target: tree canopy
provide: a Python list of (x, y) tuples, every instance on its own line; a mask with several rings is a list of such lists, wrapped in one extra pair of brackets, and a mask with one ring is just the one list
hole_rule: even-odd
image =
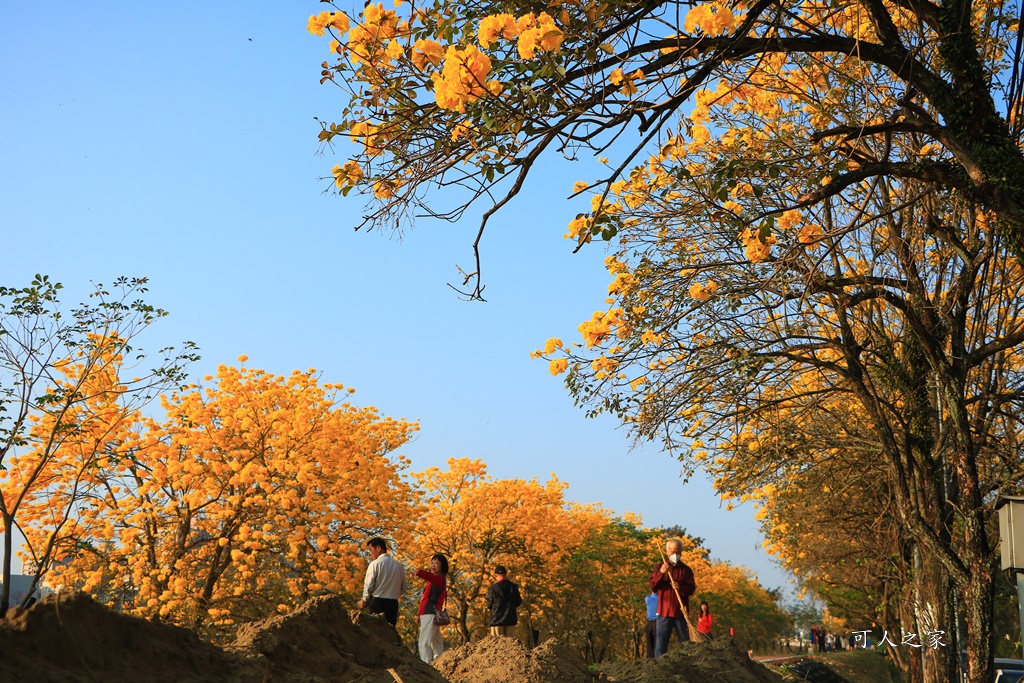
[[(591, 196), (591, 210), (568, 219), (567, 236), (579, 249), (597, 237), (610, 242), (608, 306), (580, 325), (581, 343), (551, 339), (539, 352), (588, 410), (613, 412), (641, 438), (656, 438), (693, 466), (718, 466), (722, 488), (769, 500), (772, 486), (820, 465), (806, 433), (833, 434), (824, 451), (830, 462), (874, 449), (894, 503), (890, 513), (912, 547), (938, 562), (940, 574), (914, 628), (954, 631), (958, 608), (964, 610), (971, 682), (989, 679), (995, 541), (991, 520), (993, 491), (1014, 492), (1019, 485), (1021, 299), (1024, 157), (1021, 153), (1021, 27), (1016, 7), (1003, 2), (842, 0), (826, 2), (605, 2), (450, 4), (441, 0), (389, 9), (371, 3), (358, 17), (330, 11), (310, 18), (309, 29), (334, 36), (321, 76), (344, 90), (342, 116), (323, 125), (322, 143), (353, 139), (357, 153), (332, 171), (339, 192), (363, 191), (369, 200), (364, 225), (402, 230), (418, 213), (458, 220), (477, 199), (485, 203), (472, 265), (459, 285), (469, 298), (482, 296), (480, 241), (489, 217), (519, 194), (542, 155), (597, 155), (608, 171), (565, 190)], [(959, 663), (941, 653), (914, 671), (928, 680), (949, 680)], [(908, 578), (921, 588), (930, 581), (919, 570)], [(835, 417), (852, 405), (854, 420)]]

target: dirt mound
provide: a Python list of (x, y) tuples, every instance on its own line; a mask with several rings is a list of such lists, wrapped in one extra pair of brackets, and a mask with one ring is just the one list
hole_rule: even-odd
[(633, 683), (781, 683), (783, 679), (777, 674), (751, 659), (737, 648), (730, 638), (718, 638), (710, 642), (696, 643), (685, 643), (657, 660), (647, 659), (602, 664), (598, 668), (609, 680)]
[(362, 683), (396, 683), (395, 673), (403, 683), (445, 683), (443, 678), (432, 668), (403, 646), (398, 635), (382, 617), (357, 613), (354, 622), (338, 597), (318, 597), (310, 600), (293, 613), (241, 626), (236, 639), (226, 650), (263, 661), (273, 680), (304, 681), (349, 681), (358, 680)]
[(49, 596), (29, 610), (18, 610), (0, 624), (0, 682), (113, 683), (117, 682), (150, 683), (176, 682), (185, 683), (261, 683), (263, 676), (260, 668), (201, 640), (192, 632), (172, 626), (148, 621), (108, 610), (84, 594)]
[(28, 611), (17, 610), (0, 623), (0, 683), (351, 683), (595, 683), (599, 680), (644, 683), (780, 683), (782, 678), (743, 655), (727, 637), (707, 643), (686, 644), (660, 659), (603, 664), (598, 674), (587, 669), (580, 657), (553, 639), (530, 651), (517, 638), (491, 637), (448, 651), (428, 666), (401, 643), (398, 635), (382, 618), (358, 613), (351, 617), (338, 597), (313, 598), (295, 612), (240, 627), (236, 641), (225, 650), (205, 642), (188, 630), (117, 613), (103, 607), (84, 594), (49, 596)]
[(554, 640), (549, 640), (532, 650), (527, 649), (518, 639), (498, 636), (488, 636), (482, 640), (449, 650), (434, 660), (433, 664), (450, 683), (591, 683), (597, 679), (597, 675), (589, 671), (580, 658)]
[(293, 613), (242, 626), (235, 643), (224, 650), (206, 642), (188, 630), (111, 611), (84, 594), (49, 596), (28, 611), (18, 610), (0, 624), (0, 683), (334, 683), (358, 680), (362, 683), (446, 683), (439, 673), (403, 647), (396, 632), (381, 618), (358, 614), (354, 623), (338, 597), (312, 599)]

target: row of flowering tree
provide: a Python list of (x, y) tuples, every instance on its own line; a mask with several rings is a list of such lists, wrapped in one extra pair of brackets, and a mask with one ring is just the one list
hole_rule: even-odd
[[(647, 580), (665, 538), (630, 515), (620, 519), (598, 505), (581, 505), (564, 499), (565, 482), (491, 478), (482, 460), (451, 459), (446, 466), (409, 474), (410, 462), (398, 452), (419, 426), (352, 403), (352, 389), (322, 381), (313, 369), (282, 376), (244, 366), (223, 366), (199, 383), (185, 383), (182, 365), (167, 376), (163, 393), (132, 392), (139, 380), (125, 381), (127, 346), (89, 330), (94, 345), (52, 359), (53, 372), (39, 378), (40, 396), (68, 397), (69, 407), (56, 414), (49, 399), (24, 406), (26, 430), (0, 471), (0, 488), (26, 540), (21, 558), (53, 589), (81, 589), (119, 610), (188, 627), (215, 639), (227, 638), (240, 623), (291, 610), (312, 596), (336, 594), (357, 603), (367, 562), (364, 542), (375, 535), (391, 539), (397, 557), (411, 569), (426, 565), (431, 554), (445, 552), (451, 563), (449, 608), (455, 620), (448, 641), (465, 642), (487, 633), (483, 600), (496, 562), (508, 565), (524, 590), (523, 634), (564, 635), (592, 660), (637, 655), (646, 619)], [(696, 572), (701, 594), (711, 596), (723, 614), (748, 614), (739, 629), (751, 633), (786, 627), (771, 595), (746, 571), (715, 561), (691, 542), (687, 559)], [(415, 630), (416, 590), (408, 591), (401, 628)], [(159, 398), (163, 419), (143, 410), (146, 398)], [(95, 348), (92, 363), (81, 360)]]
[[(679, 531), (645, 528), (638, 517), (629, 514), (619, 517), (595, 504), (583, 505), (564, 500), (565, 483), (553, 477), (545, 483), (515, 479), (494, 480), (481, 460), (451, 459), (446, 470), (432, 468), (416, 475), (426, 507), (409, 550), (423, 561), (436, 551), (451, 557), (454, 571), (448, 601), (457, 627), (449, 641), (464, 642), (486, 636), (488, 614), (482, 599), (493, 579), (492, 573), (495, 563), (509, 567), (525, 598), (520, 613), (520, 636), (527, 642), (535, 629), (541, 637), (560, 635), (589, 662), (645, 656), (646, 597), (650, 592), (648, 581), (651, 570), (660, 563), (666, 534)], [(698, 541), (682, 534), (685, 548), (683, 559), (694, 571), (698, 588), (693, 600), (708, 599), (715, 607), (719, 632), (727, 632), (731, 626), (751, 642), (770, 640), (790, 627), (789, 621), (777, 604), (775, 594), (765, 589), (747, 569), (712, 559)]]

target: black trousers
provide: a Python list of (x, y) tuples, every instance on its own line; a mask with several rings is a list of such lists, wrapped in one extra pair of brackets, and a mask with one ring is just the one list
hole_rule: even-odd
[(655, 658), (656, 635), (657, 631), (657, 619), (648, 619), (646, 625), (647, 658)]
[(371, 614), (383, 614), (388, 622), (394, 626), (397, 624), (398, 612), (398, 599), (388, 599), (372, 597), (369, 603), (368, 609)]

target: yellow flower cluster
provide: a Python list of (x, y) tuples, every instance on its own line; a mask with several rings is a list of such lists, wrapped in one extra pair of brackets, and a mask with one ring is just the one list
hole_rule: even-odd
[(581, 215), (568, 223), (568, 232), (563, 235), (564, 239), (576, 239), (579, 235), (590, 231), (591, 219), (588, 215)]
[(621, 272), (616, 274), (614, 279), (608, 286), (608, 294), (611, 295), (623, 292), (631, 285), (635, 282), (635, 278), (630, 272)]
[(580, 324), (578, 329), (587, 347), (591, 348), (604, 341), (615, 328), (621, 324), (624, 311), (620, 308), (613, 308), (605, 312), (596, 311), (591, 319)]
[(478, 27), (477, 36), (480, 44), (485, 50), (500, 39), (511, 40), (518, 36), (517, 49), (522, 59), (532, 59), (537, 51), (555, 51), (559, 49), (564, 39), (564, 33), (554, 22), (553, 18), (545, 11), (538, 16), (530, 13), (516, 19), (510, 14), (504, 13), (483, 17)]
[(759, 230), (748, 227), (741, 233), (740, 238), (744, 245), (745, 257), (753, 263), (760, 263), (769, 259), (771, 255), (770, 250), (771, 246), (777, 242), (776, 238), (770, 234), (762, 241)]
[(544, 348), (535, 350), (529, 354), (531, 359), (535, 359), (553, 354), (556, 351), (564, 347), (562, 340), (558, 338), (549, 338), (545, 343)]
[(785, 212), (778, 218), (777, 223), (781, 229), (786, 230), (791, 229), (800, 223), (801, 216), (798, 210), (789, 210)]
[(823, 239), (825, 235), (823, 228), (819, 225), (815, 224), (807, 224), (802, 227), (798, 234), (798, 240), (802, 245), (811, 246), (815, 245)]
[(428, 63), (434, 66), (440, 65), (445, 51), (442, 45), (432, 40), (426, 39), (416, 41), (413, 47), (412, 56), (412, 60), (415, 67), (420, 70), (425, 70)]
[(359, 164), (353, 160), (349, 160), (343, 166), (335, 165), (331, 171), (335, 178), (335, 184), (340, 188), (357, 185), (363, 178), (363, 171)]
[(402, 47), (394, 38), (399, 34), (399, 20), (394, 10), (385, 10), (380, 2), (377, 5), (368, 5), (363, 12), (363, 22), (350, 30), (347, 48), (353, 62), (384, 67), (388, 66), (391, 60), (401, 55)]
[(614, 275), (620, 273), (625, 272), (628, 268), (627, 264), (618, 259), (618, 257), (614, 255), (609, 255), (604, 260), (604, 264), (608, 272)]
[(716, 12), (710, 4), (704, 4), (693, 7), (688, 13), (684, 25), (684, 31), (689, 34), (693, 34), (698, 27), (705, 33), (714, 36), (725, 34), (735, 27), (735, 16), (729, 7), (721, 7)]
[(555, 376), (565, 371), (568, 366), (568, 360), (563, 358), (550, 361), (549, 366), (549, 371), (551, 375)]
[(649, 329), (642, 332), (640, 340), (642, 344), (660, 344), (662, 340), (662, 336)]
[(638, 69), (628, 75), (624, 73), (621, 68), (616, 68), (610, 73), (608, 81), (613, 85), (619, 86), (622, 93), (627, 96), (631, 96), (637, 93), (638, 89), (635, 82), (644, 78), (644, 74), (642, 70)]
[(552, 17), (543, 11), (537, 18), (532, 13), (522, 16), (517, 22), (517, 27), (520, 32), (517, 47), (520, 56), (524, 59), (532, 59), (537, 50), (546, 51), (555, 51), (559, 49), (564, 38), (563, 32), (556, 26)]
[(491, 44), (497, 41), (499, 37), (508, 40), (514, 39), (519, 33), (514, 16), (506, 13), (487, 16), (482, 19), (478, 27), (478, 39), (481, 46), (486, 49), (490, 48)]
[(308, 20), (307, 28), (310, 33), (319, 36), (323, 36), (326, 28), (332, 28), (342, 33), (348, 32), (350, 26), (348, 17), (344, 14), (340, 12), (334, 12), (324, 11), (317, 15), (311, 15)]
[(464, 50), (449, 45), (444, 58), (444, 66), (441, 72), (432, 74), (431, 78), (434, 83), (435, 100), (440, 108), (465, 113), (465, 105), (488, 93), (496, 95), (502, 91), (501, 82), (485, 80), (491, 69), (491, 60), (474, 45), (469, 45)]
[(603, 355), (595, 359), (591, 363), (591, 368), (596, 372), (595, 379), (602, 379), (606, 377), (616, 369), (618, 365), (618, 361), (614, 360)]
[(706, 283), (694, 282), (689, 289), (689, 295), (694, 299), (700, 301), (704, 301), (708, 299), (718, 291), (718, 285), (714, 280), (710, 280)]

